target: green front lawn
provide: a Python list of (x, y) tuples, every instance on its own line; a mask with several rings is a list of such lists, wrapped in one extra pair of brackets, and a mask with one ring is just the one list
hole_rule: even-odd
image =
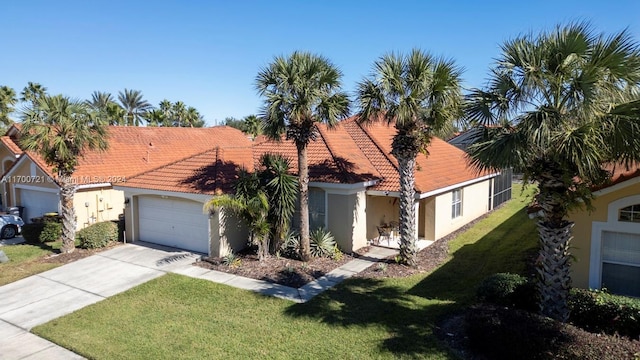
[(9, 262), (0, 264), (0, 286), (7, 284), (32, 275), (43, 272), (61, 265), (57, 263), (44, 263), (40, 261), (43, 257), (50, 255), (55, 247), (59, 248), (59, 244), (36, 244), (20, 244), (16, 245), (8, 245), (0, 247), (0, 250), (5, 252), (10, 260)]
[(175, 275), (164, 276), (64, 317), (35, 328), (35, 333), (90, 358), (199, 358), (340, 359), (419, 358), (440, 359), (455, 358), (437, 340), (433, 332), (439, 320), (469, 304), (473, 299), (476, 283), (494, 272), (524, 272), (524, 259), (536, 245), (535, 223), (528, 219), (523, 209), (526, 204), (516, 187), (513, 200), (451, 242), (451, 259), (433, 272), (400, 279), (351, 279), (304, 304), (297, 304), (201, 280)]

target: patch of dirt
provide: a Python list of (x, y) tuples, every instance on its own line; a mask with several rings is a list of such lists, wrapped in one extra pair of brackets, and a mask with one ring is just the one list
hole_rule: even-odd
[[(308, 262), (282, 257), (270, 256), (259, 262), (257, 255), (252, 250), (248, 250), (237, 254), (238, 263), (231, 266), (223, 264), (223, 258), (203, 258), (202, 261), (196, 262), (195, 265), (209, 269), (279, 284), (295, 288), (298, 288), (321, 277), (340, 266), (352, 260), (360, 254), (357, 254), (343, 254), (342, 259), (336, 260), (329, 258), (315, 258)], [(363, 254), (362, 250), (358, 253)]]
[(95, 254), (100, 252), (114, 248), (123, 244), (120, 242), (113, 242), (105, 247), (97, 249), (87, 249), (77, 248), (71, 253), (62, 254), (57, 250), (54, 251), (54, 253), (42, 258), (38, 259), (37, 262), (44, 263), (53, 263), (66, 264)]

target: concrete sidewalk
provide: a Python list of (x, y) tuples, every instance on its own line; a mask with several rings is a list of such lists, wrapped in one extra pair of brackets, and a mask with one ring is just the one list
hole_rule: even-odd
[(300, 303), (305, 302), (322, 292), (365, 269), (381, 259), (396, 254), (397, 250), (374, 247), (364, 256), (351, 261), (320, 278), (298, 289), (203, 268), (191, 265), (202, 255), (181, 250), (144, 243), (123, 245), (27, 278), (0, 287), (0, 359), (36, 358), (57, 359), (82, 358), (76, 354), (30, 333), (29, 329), (129, 289), (170, 272), (207, 280)]

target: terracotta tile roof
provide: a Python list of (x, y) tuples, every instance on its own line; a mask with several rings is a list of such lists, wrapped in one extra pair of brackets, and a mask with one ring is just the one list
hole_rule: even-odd
[(2, 136), (1, 135), (0, 140), (14, 155), (19, 155), (23, 153), (22, 149), (15, 143), (13, 139), (12, 139), (8, 136)]
[(609, 180), (606, 184), (594, 187), (591, 189), (594, 191), (600, 190), (623, 182), (640, 176), (640, 163), (634, 163), (627, 166), (627, 165), (620, 163), (612, 163), (606, 164), (603, 168), (607, 171), (609, 171), (611, 176)]
[(247, 146), (243, 147), (216, 148), (172, 163), (136, 176), (119, 185), (125, 187), (139, 188), (178, 192), (205, 194), (230, 193), (240, 168), (252, 169), (253, 165), (253, 160), (251, 148)]
[[(209, 128), (178, 128), (110, 126), (108, 130), (109, 136), (109, 148), (105, 151), (89, 151), (81, 158), (73, 177), (79, 184), (98, 183), (115, 183), (121, 180), (128, 180), (134, 176), (179, 160), (193, 156), (218, 147), (249, 147), (251, 143), (241, 131), (227, 126), (221, 126)], [(30, 157), (51, 176), (53, 176), (52, 168), (46, 164), (39, 155), (29, 152)]]

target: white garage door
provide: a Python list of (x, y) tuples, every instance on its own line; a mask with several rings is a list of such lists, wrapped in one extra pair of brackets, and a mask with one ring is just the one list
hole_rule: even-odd
[(32, 218), (43, 216), (46, 213), (59, 211), (59, 196), (57, 193), (27, 189), (18, 189), (20, 198), (20, 205), (24, 207), (23, 216), (23, 220), (28, 223), (31, 222)]
[(204, 214), (202, 210), (203, 204), (189, 200), (175, 199), (165, 199), (158, 197), (142, 196), (138, 198), (139, 232), (140, 240), (203, 253), (209, 253), (209, 246), (208, 215)]

